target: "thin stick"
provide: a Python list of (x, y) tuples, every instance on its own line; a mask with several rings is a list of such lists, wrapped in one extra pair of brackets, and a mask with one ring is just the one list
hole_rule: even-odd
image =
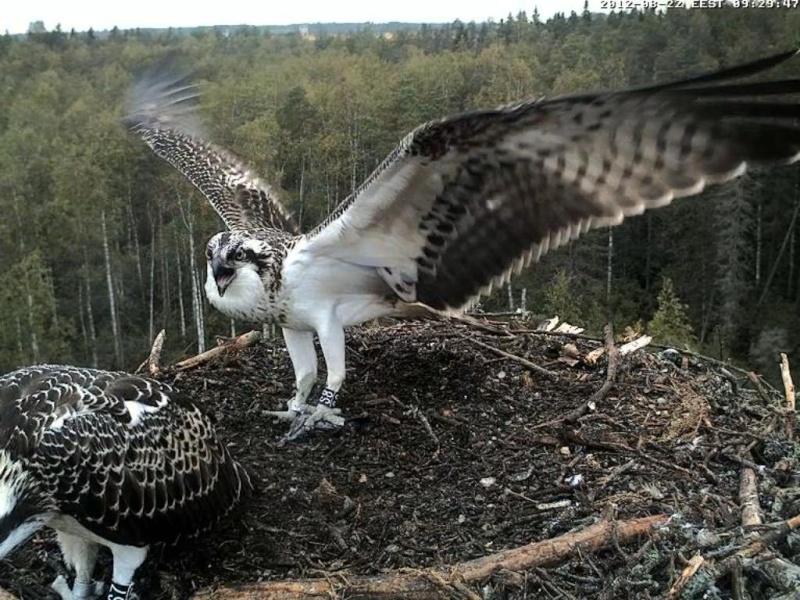
[(464, 336), (463, 339), (467, 340), (477, 345), (493, 352), (499, 355), (519, 363), (536, 372), (552, 380), (557, 380), (558, 376), (554, 373), (528, 360), (500, 349), (484, 343), (476, 339)]
[(619, 351), (614, 341), (613, 327), (610, 322), (604, 327), (605, 339), (605, 347), (608, 354), (607, 371), (607, 376), (605, 381), (599, 390), (592, 395), (588, 402), (569, 413), (564, 419), (565, 422), (573, 422), (585, 414), (604, 398), (615, 384), (619, 361)]
[(767, 393), (762, 384), (759, 378), (755, 372), (750, 371), (746, 374), (750, 380), (754, 385), (757, 391), (767, 405), (771, 405), (772, 400)]
[(679, 577), (667, 593), (665, 597), (666, 600), (677, 598), (683, 589), (706, 560), (699, 554), (695, 554), (684, 569)]
[(786, 435), (789, 440), (793, 439), (796, 416), (796, 402), (795, 389), (790, 370), (788, 359), (786, 353), (781, 353), (781, 374), (787, 403), (786, 428)]

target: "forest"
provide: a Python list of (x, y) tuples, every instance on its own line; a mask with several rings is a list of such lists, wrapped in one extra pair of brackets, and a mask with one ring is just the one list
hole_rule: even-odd
[[(143, 360), (157, 331), (166, 328), (169, 357), (193, 354), (213, 344), (215, 337), (245, 331), (251, 324), (230, 322), (206, 303), (203, 293), (205, 242), (223, 226), (204, 199), (174, 170), (155, 156), (123, 126), (127, 93), (144, 70), (166, 62), (190, 73), (199, 86), (204, 134), (250, 163), (262, 177), (276, 184), (304, 230), (314, 226), (358, 185), (407, 132), (424, 121), (468, 110), (514, 102), (527, 97), (626, 87), (674, 79), (758, 58), (798, 46), (800, 10), (734, 8), (558, 15), (545, 22), (534, 8), (497, 22), (464, 23), (383, 30), (366, 26), (349, 33), (301, 30), (278, 34), (256, 27), (208, 28), (189, 33), (117, 29), (104, 33), (36, 29), (23, 36), (0, 36), (0, 323), (0, 371), (41, 361), (132, 369)], [(480, 305), (484, 311), (514, 311), (522, 304), (535, 315), (557, 315), (596, 334), (610, 318), (618, 330), (650, 331), (658, 343), (689, 347), (714, 357), (749, 365), (771, 378), (777, 377), (777, 352), (798, 356), (800, 345), (800, 170), (791, 167), (763, 172), (750, 171), (746, 177), (607, 230), (597, 230), (551, 254)], [(767, 77), (800, 76), (800, 59), (792, 59)]]

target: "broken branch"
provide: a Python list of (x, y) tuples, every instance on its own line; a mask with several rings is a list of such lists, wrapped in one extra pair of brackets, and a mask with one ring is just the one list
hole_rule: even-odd
[(185, 370), (199, 366), (217, 357), (234, 350), (240, 350), (251, 346), (257, 343), (262, 337), (261, 332), (254, 330), (241, 335), (228, 343), (211, 349), (196, 356), (186, 359), (175, 364), (175, 368), (179, 370)]
[(668, 517), (662, 514), (626, 521), (600, 521), (582, 530), (565, 534), (556, 538), (537, 542), (445, 568), (388, 573), (374, 576), (343, 576), (339, 579), (332, 578), (254, 583), (235, 587), (202, 591), (194, 596), (194, 600), (283, 600), (357, 596), (383, 600), (432, 600), (441, 598), (442, 582), (457, 583), (473, 583), (489, 577), (500, 570), (521, 571), (560, 561), (578, 552), (596, 551), (608, 546), (615, 540), (621, 544), (650, 533), (654, 527), (666, 524)]
[(793, 435), (796, 416), (796, 402), (795, 389), (790, 370), (788, 359), (786, 353), (781, 353), (781, 373), (787, 404), (786, 435), (789, 440), (793, 439)]

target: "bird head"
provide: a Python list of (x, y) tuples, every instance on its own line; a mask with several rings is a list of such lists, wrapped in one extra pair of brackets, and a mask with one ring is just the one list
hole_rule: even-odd
[(0, 558), (5, 557), (15, 548), (29, 538), (45, 524), (45, 515), (55, 507), (50, 507), (31, 474), (27, 472), (21, 462), (13, 460), (5, 450), (0, 450)]
[(269, 246), (265, 241), (253, 237), (249, 237), (240, 232), (222, 232), (217, 234), (208, 242), (205, 255), (209, 268), (209, 276), (213, 277), (219, 296), (223, 297), (227, 289), (245, 270), (260, 274)]

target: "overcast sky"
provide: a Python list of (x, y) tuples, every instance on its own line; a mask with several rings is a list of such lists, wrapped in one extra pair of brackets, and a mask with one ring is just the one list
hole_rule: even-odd
[[(536, 5), (543, 20), (558, 11), (569, 13), (572, 9), (581, 13), (584, 0), (262, 0), (160, 0), (135, 0), (131, 2), (108, 0), (5, 0), (0, 11), (0, 32), (25, 33), (32, 21), (43, 21), (49, 31), (59, 24), (64, 32), (73, 29), (78, 31), (111, 29), (115, 26), (120, 28), (217, 25), (257, 25), (326, 22), (370, 22), (379, 23), (393, 21), (437, 23), (457, 20), (481, 22), (491, 18), (497, 21), (523, 9), (530, 15)], [(599, 10), (601, 0), (589, 0), (590, 10)]]

